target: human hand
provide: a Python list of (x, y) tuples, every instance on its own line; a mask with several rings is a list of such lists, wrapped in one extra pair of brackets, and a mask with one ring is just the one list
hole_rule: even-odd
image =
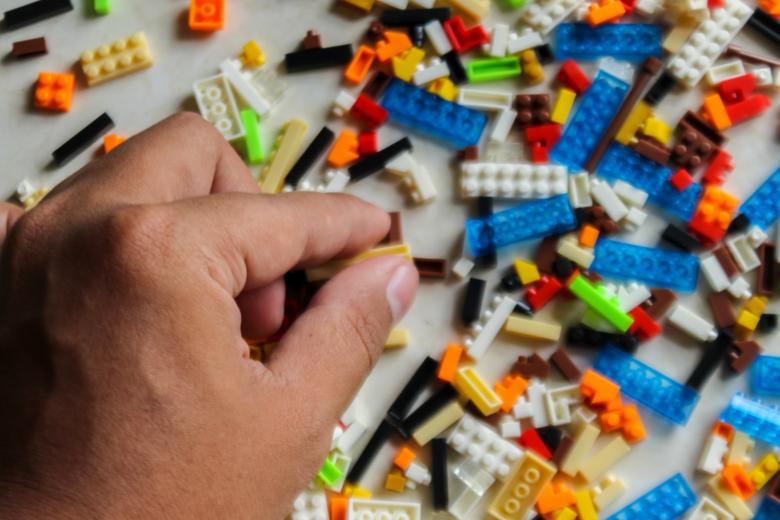
[(0, 518), (282, 518), (296, 495), (312, 479), (327, 453), (333, 427), (381, 351), (390, 327), (407, 311), (417, 287), (417, 272), (411, 264), (400, 257), (380, 257), (345, 269), (323, 286), (263, 364), (250, 360), (245, 337), (265, 336), (277, 330), (283, 318), (284, 272), (315, 266), (330, 258), (351, 256), (378, 242), (389, 228), (387, 213), (350, 196), (311, 194), (261, 196), (245, 165), (214, 128), (195, 115), (181, 113), (157, 125), (71, 176), (27, 215), (7, 204), (0, 211), (0, 230), (11, 228), (3, 245), (0, 285)]

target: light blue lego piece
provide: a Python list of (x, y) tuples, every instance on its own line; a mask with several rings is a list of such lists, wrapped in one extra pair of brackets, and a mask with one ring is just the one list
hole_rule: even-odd
[(508, 209), (483, 217), (467, 219), (465, 226), (467, 242), (472, 253), (476, 256), (480, 256), (493, 252), (496, 248), (519, 242), (550, 235), (563, 233), (576, 228), (576, 218), (566, 195), (559, 195), (554, 197), (523, 203)]
[(599, 239), (594, 250), (595, 258), (589, 269), (606, 277), (632, 281), (642, 282), (652, 287), (672, 289), (681, 292), (693, 292), (696, 288), (699, 271), (699, 261), (696, 256), (680, 252), (625, 243), (609, 239)]
[(732, 398), (727, 407), (721, 414), (721, 420), (730, 424), (736, 429), (756, 438), (776, 446), (780, 446), (780, 411), (777, 407), (764, 404), (757, 400), (753, 400), (738, 392)]
[(698, 401), (699, 395), (694, 389), (682, 384), (678, 383), (660, 372), (646, 365), (634, 357), (611, 345), (607, 345), (601, 350), (594, 363), (593, 368), (607, 377), (611, 379), (621, 387), (621, 391), (644, 406), (679, 425), (685, 425)]
[(682, 474), (677, 473), (640, 497), (616, 513), (607, 518), (607, 520), (673, 520), (679, 518), (697, 502), (697, 496)]
[(656, 193), (661, 186), (672, 173), (670, 169), (637, 153), (632, 149), (617, 142), (613, 142), (606, 151), (598, 165), (596, 171), (599, 176), (611, 182), (622, 180), (650, 194)]
[(758, 357), (751, 367), (751, 389), (753, 393), (761, 395), (778, 397), (780, 394), (780, 357), (763, 355)]
[(650, 195), (648, 200), (653, 204), (667, 213), (677, 217), (686, 222), (692, 218), (698, 205), (703, 193), (703, 186), (698, 183), (693, 183), (680, 193), (670, 182), (663, 182), (658, 191)]
[(753, 517), (753, 520), (776, 520), (780, 519), (780, 502), (769, 496), (765, 496), (759, 508)]
[(559, 25), (556, 32), (555, 47), (556, 58), (561, 61), (570, 58), (580, 61), (593, 60), (608, 56), (627, 61), (640, 61), (649, 57), (660, 57), (662, 54), (660, 26), (653, 24), (613, 24), (609, 23), (594, 27), (584, 23), (567, 23)]
[(602, 69), (596, 76), (595, 80), (584, 94), (575, 113), (571, 118), (562, 135), (551, 151), (550, 157), (553, 161), (567, 166), (574, 171), (581, 170), (594, 150), (602, 135), (614, 117), (620, 106), (625, 95), (629, 89), (629, 84)]
[(386, 89), (380, 103), (388, 112), (390, 119), (459, 148), (478, 144), (487, 122), (487, 116), (481, 112), (446, 100), (419, 87), (394, 79)]
[(740, 213), (746, 215), (752, 224), (766, 230), (780, 217), (780, 168), (777, 168), (764, 182), (742, 205), (739, 210)]

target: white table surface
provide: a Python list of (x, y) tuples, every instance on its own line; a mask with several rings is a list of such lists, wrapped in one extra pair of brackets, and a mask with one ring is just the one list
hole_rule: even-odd
[[(51, 185), (75, 171), (91, 158), (97, 146), (60, 169), (50, 167), (51, 152), (104, 110), (116, 121), (116, 132), (128, 136), (179, 110), (195, 110), (191, 87), (194, 81), (216, 73), (221, 59), (237, 54), (248, 38), (259, 40), (267, 56), (267, 67), (277, 67), (286, 53), (296, 48), (309, 27), (320, 31), (324, 45), (357, 42), (372, 18), (330, 1), (304, 0), (229, 0), (226, 29), (209, 35), (195, 35), (186, 28), (187, 1), (117, 0), (110, 16), (94, 17), (89, 12), (90, 1), (77, 1), (75, 11), (16, 31), (0, 33), (0, 49), (9, 52), (12, 41), (46, 35), (50, 53), (20, 62), (6, 56), (0, 67), (0, 147), (3, 166), (0, 175), (0, 193), (9, 197), (21, 179), (30, 178)], [(374, 427), (405, 382), (426, 354), (437, 358), (447, 342), (459, 340), (463, 331), (457, 328), (463, 282), (452, 280), (423, 282), (413, 308), (402, 324), (413, 334), (409, 347), (384, 354), (360, 393), (354, 409), (362, 420)], [(434, 203), (421, 207), (407, 206), (405, 196), (388, 174), (379, 174), (347, 190), (390, 210), (403, 209), (404, 234), (415, 255), (458, 258), (464, 218), (469, 214), (471, 204), (460, 200), (454, 185), (453, 153), (420, 136), (411, 135), (417, 159), (429, 168), (440, 195)], [(679, 470), (701, 491), (705, 481), (693, 473), (703, 439), (732, 393), (748, 388), (745, 376), (726, 380), (717, 374), (703, 387), (701, 399), (686, 428), (671, 426), (645, 409), (642, 413), (649, 437), (613, 468), (612, 473), (623, 478), (630, 488), (619, 507)], [(150, 69), (89, 89), (80, 76), (71, 112), (64, 114), (31, 110), (32, 89), (39, 71), (65, 71), (75, 66), (82, 51), (141, 30), (146, 32), (157, 63)], [(734, 156), (735, 169), (724, 187), (743, 199), (780, 163), (777, 139), (777, 109), (772, 107), (762, 116), (729, 130), (726, 150)], [(262, 125), (266, 144), (283, 122), (294, 116), (309, 121), (308, 141), (325, 122), (337, 132), (346, 122), (327, 118), (330, 106), (341, 84), (341, 68), (287, 76), (279, 69), (289, 86), (281, 103)], [(660, 337), (640, 347), (636, 356), (677, 380), (683, 382), (696, 364), (702, 349), (699, 344), (668, 328)], [(479, 370), (491, 381), (503, 376), (519, 354), (549, 355), (555, 347), (501, 336), (479, 363)], [(670, 94), (657, 112), (673, 126), (687, 109), (697, 109), (702, 99), (701, 89)], [(666, 221), (651, 209), (651, 217), (638, 233), (617, 235), (620, 239), (655, 245)], [(362, 481), (367, 487), (380, 491), (394, 448), (386, 446)], [(582, 314), (581, 303), (549, 305), (539, 316), (573, 322)], [(499, 257), (499, 269), (489, 275), (491, 291), (500, 273), (514, 256), (531, 257), (535, 243), (506, 248)], [(400, 496), (383, 490), (377, 494), (395, 499), (429, 501), (429, 489), (419, 489)], [(380, 147), (395, 141), (403, 132), (389, 124), (380, 130)], [(558, 65), (547, 66), (545, 84), (521, 90), (532, 92), (554, 92), (551, 80)], [(709, 317), (707, 305), (698, 294), (684, 298), (685, 302)], [(517, 14), (494, 6), (492, 20), (515, 21)], [(768, 352), (780, 353), (775, 336), (758, 338)], [(743, 33), (736, 41), (759, 50), (762, 44)], [(591, 362), (588, 352), (575, 352), (575, 358), (582, 368)], [(518, 91), (518, 82), (506, 81), (499, 88)], [(17, 0), (2, 0), (4, 10), (16, 6)], [(777, 305), (772, 301), (768, 310), (777, 312)], [(706, 294), (705, 281), (699, 287)]]

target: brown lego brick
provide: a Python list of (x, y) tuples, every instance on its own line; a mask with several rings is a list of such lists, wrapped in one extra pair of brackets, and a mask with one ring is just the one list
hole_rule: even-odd
[(401, 213), (397, 211), (392, 212), (388, 212), (391, 223), (388, 233), (381, 243), (386, 244), (395, 244), (403, 242), (403, 234)]
[(517, 128), (522, 129), (531, 126), (545, 124), (549, 122), (551, 113), (550, 104), (550, 96), (547, 94), (517, 94), (514, 105), (517, 115), (515, 122)]
[(755, 289), (756, 293), (760, 295), (769, 297), (773, 296), (776, 278), (775, 245), (769, 242), (765, 242), (759, 246), (757, 253), (761, 263), (757, 271)]
[(689, 111), (683, 117), (678, 124), (677, 131), (677, 138), (671, 152), (671, 162), (691, 172), (706, 162), (718, 149), (725, 141), (725, 137), (696, 114)]
[(651, 294), (651, 299), (642, 305), (644, 309), (653, 319), (658, 320), (662, 319), (676, 301), (677, 297), (670, 289), (654, 288), (650, 290)]
[(446, 259), (438, 258), (431, 258), (413, 257), (413, 261), (419, 273), (420, 277), (427, 278), (439, 278), (437, 279), (445, 278), (448, 272), (448, 262)]
[(742, 373), (749, 367), (762, 351), (762, 348), (754, 341), (750, 340), (748, 341), (734, 341), (733, 346), (734, 350), (730, 351), (728, 358), (731, 369), (737, 373)]
[(303, 40), (303, 44), (302, 45), (304, 49), (321, 49), (322, 47), (321, 38), (319, 33), (315, 30), (308, 30)]
[(727, 294), (723, 292), (713, 293), (708, 296), (708, 302), (717, 327), (720, 328), (728, 328), (733, 326), (736, 321), (736, 316), (731, 304), (731, 300)]
[(521, 375), (527, 379), (533, 377), (544, 379), (548, 377), (549, 373), (549, 364), (540, 356), (535, 352), (532, 356), (519, 356), (516, 362), (513, 366), (512, 371)]
[(543, 273), (552, 275), (554, 274), (553, 265), (557, 256), (557, 249), (558, 237), (554, 236), (548, 236), (542, 240), (537, 249), (535, 257), (535, 262), (539, 270)]
[(370, 79), (360, 93), (364, 94), (373, 99), (378, 99), (387, 87), (392, 78), (387, 73), (378, 70)]
[(734, 260), (731, 254), (725, 246), (723, 245), (714, 250), (713, 253), (728, 277), (731, 278), (740, 273), (740, 269)]
[(568, 435), (564, 435), (561, 440), (558, 446), (554, 451), (552, 461), (557, 466), (561, 465), (563, 460), (570, 449), (573, 443), (573, 439)]
[(41, 54), (46, 54), (48, 51), (45, 37), (34, 38), (25, 40), (17, 41), (12, 44), (12, 49), (11, 54), (16, 58), (26, 57)]
[(747, 51), (735, 45), (729, 45), (726, 50), (723, 56), (731, 56), (739, 58), (743, 61), (750, 63), (768, 65), (772, 67), (780, 67), (780, 60), (778, 60)]
[(377, 42), (378, 40), (382, 39), (385, 29), (384, 25), (378, 20), (373, 20), (370, 24), (368, 29), (366, 33), (366, 37), (369, 41), (373, 42)]
[(615, 233), (619, 230), (619, 226), (616, 222), (609, 218), (604, 210), (600, 205), (594, 204), (593, 206), (584, 209), (583, 216), (584, 221), (591, 224), (599, 229), (600, 235), (607, 236)]
[(479, 146), (469, 146), (458, 151), (457, 157), (459, 161), (475, 161), (479, 160)]
[(636, 141), (632, 146), (635, 152), (649, 159), (659, 163), (665, 165), (669, 162), (671, 155), (671, 150), (661, 144), (654, 139), (639, 132), (636, 133)]
[(580, 379), (582, 374), (580, 370), (568, 355), (563, 348), (559, 348), (549, 357), (549, 361), (569, 382), (578, 382)]
[(767, 497), (780, 503), (780, 472), (770, 482), (767, 491)]

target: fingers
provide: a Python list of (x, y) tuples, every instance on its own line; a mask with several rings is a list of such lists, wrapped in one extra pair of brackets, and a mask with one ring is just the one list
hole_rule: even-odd
[(13, 204), (2, 202), (0, 205), (0, 244), (4, 243), (6, 236), (15, 223), (24, 215), (24, 210), (20, 207)]
[(304, 314), (298, 318), (273, 352), (266, 365), (270, 371), (286, 382), (289, 388), (317, 389), (319, 397), (315, 400), (302, 396), (298, 405), (304, 407), (306, 411), (329, 420), (337, 419), (364, 379), (380, 354), (391, 327), (405, 314), (412, 302), (418, 283), (418, 274), (412, 263), (398, 256), (387, 256), (366, 261), (344, 270), (327, 283), (315, 296)]
[(284, 314), (285, 292), (285, 283), (283, 279), (279, 278), (265, 287), (243, 292), (236, 298), (241, 314), (241, 328), (242, 336), (247, 339), (259, 339), (267, 337), (277, 331), (282, 323)]

